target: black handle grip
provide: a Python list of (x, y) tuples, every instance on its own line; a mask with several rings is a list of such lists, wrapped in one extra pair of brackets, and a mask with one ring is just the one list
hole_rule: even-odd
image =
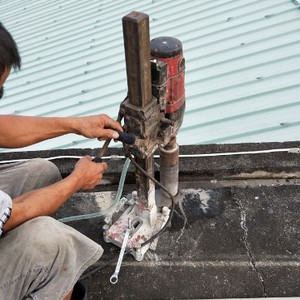
[(133, 135), (125, 132), (118, 132), (119, 134), (119, 138), (117, 140), (123, 143), (130, 144), (134, 144), (136, 140), (136, 136)]

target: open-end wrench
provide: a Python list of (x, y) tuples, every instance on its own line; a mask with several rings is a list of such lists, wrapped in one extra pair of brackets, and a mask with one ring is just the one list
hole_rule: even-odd
[(110, 282), (113, 284), (116, 284), (118, 281), (118, 276), (122, 262), (124, 255), (127, 244), (128, 238), (129, 238), (130, 228), (127, 228), (125, 233), (121, 248), (121, 249), (118, 260), (115, 270), (113, 274), (110, 278)]

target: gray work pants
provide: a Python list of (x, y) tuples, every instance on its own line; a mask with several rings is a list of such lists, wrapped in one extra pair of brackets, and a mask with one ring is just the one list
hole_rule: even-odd
[[(0, 299), (7, 300), (31, 299), (38, 300), (61, 300), (72, 288), (82, 273), (100, 258), (103, 252), (102, 247), (74, 229), (49, 217), (42, 216), (26, 222), (5, 234), (0, 240)], [(49, 185), (62, 179), (56, 166), (50, 162), (40, 159), (35, 159), (27, 162), (0, 166), (0, 189), (7, 193), (13, 198), (28, 191)]]

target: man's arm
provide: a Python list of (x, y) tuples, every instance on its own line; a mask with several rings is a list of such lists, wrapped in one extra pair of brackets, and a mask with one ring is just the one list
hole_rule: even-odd
[(79, 134), (88, 138), (100, 138), (104, 139), (108, 138), (117, 139), (119, 134), (115, 131), (122, 131), (121, 125), (106, 115), (105, 114), (85, 117), (40, 117), (22, 116), (0, 115), (0, 147), (7, 148), (14, 148), (23, 147), (66, 134), (71, 133)]
[(12, 229), (28, 220), (38, 216), (51, 215), (60, 208), (73, 193), (81, 189), (93, 189), (100, 181), (104, 172), (107, 170), (107, 163), (96, 163), (91, 161), (91, 157), (87, 156), (78, 161), (73, 172), (69, 176), (58, 182), (49, 186), (26, 193), (13, 199), (12, 212), (10, 217), (3, 227), (5, 232)]

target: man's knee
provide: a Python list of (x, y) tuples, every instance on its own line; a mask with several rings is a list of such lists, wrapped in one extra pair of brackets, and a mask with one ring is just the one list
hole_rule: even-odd
[[(19, 257), (13, 268), (11, 267), (0, 266), (0, 270), (3, 278), (0, 281), (0, 296), (1, 292), (8, 295), (18, 293), (27, 299), (31, 295), (43, 295), (39, 298), (44, 299), (48, 295), (50, 299), (59, 299), (68, 292), (76, 281), (78, 270), (85, 262), (83, 257), (85, 253), (78, 253), (76, 246), (76, 242), (81, 240), (80, 233), (76, 233), (74, 229), (67, 226), (50, 217), (42, 216), (33, 219), (24, 223), (6, 234), (2, 239), (0, 246), (0, 251), (3, 250), (2, 253), (7, 252), (6, 263), (10, 265), (10, 258), (13, 262), (15, 257)], [(17, 299), (17, 297), (7, 297), (4, 299)], [(55, 297), (55, 290), (60, 296)]]
[(24, 162), (12, 164), (8, 164), (0, 168), (0, 189), (5, 192), (13, 198), (30, 191), (50, 185), (61, 180), (61, 175), (56, 165), (44, 159), (40, 158), (29, 160)]
[[(38, 264), (43, 267), (44, 271), (47, 270), (47, 276), (43, 278), (43, 285), (48, 285), (47, 291), (53, 294), (53, 289), (64, 295), (71, 290), (73, 286), (82, 272), (98, 259), (102, 256), (103, 249), (91, 240), (74, 229), (50, 217), (38, 217), (22, 225), (29, 225), (31, 231), (29, 240), (32, 240), (26, 243), (32, 251), (28, 249), (26, 255), (31, 261), (31, 265)], [(35, 286), (35, 294), (38, 294), (38, 290), (41, 286)], [(60, 281), (64, 279), (64, 284)], [(46, 290), (40, 293), (46, 293)], [(63, 292), (59, 292), (60, 288)]]
[(53, 163), (47, 160), (40, 158), (36, 158), (31, 160), (30, 159), (30, 164), (33, 169), (38, 172), (44, 174), (48, 176), (46, 177), (52, 178), (53, 181), (57, 181), (61, 179), (61, 175), (57, 166)]
[(31, 174), (39, 174), (40, 179), (39, 182), (39, 187), (46, 186), (56, 182), (60, 181), (62, 177), (57, 166), (53, 163), (47, 160), (40, 158), (35, 158), (37, 159), (33, 159), (28, 162), (30, 164), (30, 168), (34, 173)]
[(39, 261), (39, 263), (45, 265), (48, 263), (52, 264), (54, 259), (56, 259), (61, 255), (66, 255), (69, 249), (68, 250), (69, 245), (67, 244), (68, 239), (63, 228), (59, 225), (64, 225), (59, 222), (51, 217), (45, 216), (41, 216), (43, 217), (38, 217), (26, 222), (22, 226), (23, 233), (26, 238), (23, 242), (27, 244), (24, 248), (25, 251), (28, 251), (28, 257), (33, 257), (35, 262)]

